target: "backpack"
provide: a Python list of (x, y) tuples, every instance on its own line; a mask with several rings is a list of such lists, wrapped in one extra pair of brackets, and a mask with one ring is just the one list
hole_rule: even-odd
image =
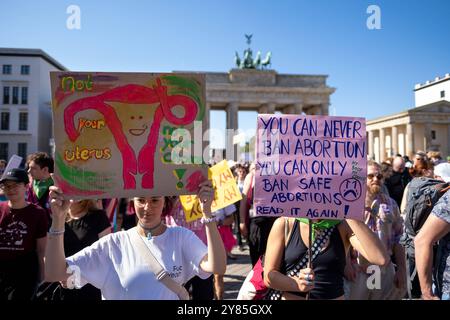
[(403, 213), (405, 218), (404, 219), (405, 231), (402, 237), (401, 243), (405, 246), (408, 252), (409, 256), (414, 257), (414, 238), (417, 234), (425, 222), (431, 212), (433, 207), (443, 194), (450, 188), (450, 184), (442, 181), (424, 177), (418, 177), (420, 178), (415, 178), (409, 183), (405, 209)]

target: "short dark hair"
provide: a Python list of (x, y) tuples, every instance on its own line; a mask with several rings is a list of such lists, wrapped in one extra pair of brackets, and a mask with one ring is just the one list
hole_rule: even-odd
[(43, 152), (35, 152), (37, 153), (30, 154), (27, 158), (27, 164), (28, 166), (31, 161), (34, 161), (41, 169), (47, 167), (50, 174), (54, 172), (54, 162), (53, 158), (48, 155), (47, 153)]

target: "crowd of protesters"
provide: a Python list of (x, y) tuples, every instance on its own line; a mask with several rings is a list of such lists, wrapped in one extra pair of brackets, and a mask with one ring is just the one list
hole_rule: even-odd
[[(45, 300), (155, 299), (183, 299), (190, 296), (194, 300), (223, 300), (226, 261), (236, 259), (231, 252), (236, 245), (243, 252), (248, 245), (252, 267), (265, 253), (264, 282), (268, 287), (281, 292), (282, 299), (304, 299), (307, 294), (312, 299), (450, 299), (450, 161), (446, 162), (439, 153), (418, 151), (411, 160), (407, 156), (397, 155), (382, 162), (368, 161), (364, 221), (348, 220), (317, 220), (265, 217), (255, 215), (253, 200), (255, 184), (255, 165), (248, 163), (234, 163), (232, 168), (243, 200), (212, 213), (213, 186), (208, 180), (198, 187), (203, 214), (202, 220), (186, 222), (179, 196), (67, 201), (52, 179), (54, 164), (52, 157), (42, 151), (27, 156), (25, 169), (16, 168), (4, 172), (7, 162), (0, 159), (0, 300), (31, 299)], [(408, 229), (411, 224), (411, 208), (418, 180), (440, 185), (435, 203), (430, 203), (428, 214), (412, 236)], [(307, 251), (310, 244), (308, 237), (311, 227), (315, 238), (327, 235), (311, 268), (304, 266), (295, 273), (286, 272)], [(143, 243), (149, 248), (170, 278), (170, 284), (162, 283), (152, 271), (142, 267), (146, 262), (140, 250)], [(378, 265), (381, 276), (380, 286), (371, 289), (367, 285), (372, 265)], [(78, 273), (79, 279), (72, 277)]]

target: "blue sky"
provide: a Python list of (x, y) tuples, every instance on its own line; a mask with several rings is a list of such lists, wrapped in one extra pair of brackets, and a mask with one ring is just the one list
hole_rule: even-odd
[[(234, 51), (241, 53), (246, 47), (244, 34), (253, 34), (252, 51), (272, 52), (272, 68), (280, 73), (299, 74), (329, 74), (328, 84), (338, 90), (331, 96), (331, 111), (335, 110), (336, 115), (359, 116), (370, 119), (404, 110), (414, 106), (413, 86), (450, 72), (450, 18), (450, 1), (442, 0), (381, 1), (377, 0), (256, 1), (250, 0), (204, 1), (196, 0), (134, 1), (72, 0), (44, 1), (2, 0), (0, 14), (0, 47), (41, 48), (71, 70), (90, 71), (117, 71), (166, 72), (175, 70), (228, 72), (233, 66)], [(370, 30), (366, 27), (367, 7), (373, 3), (381, 8), (381, 30)], [(67, 8), (72, 3), (81, 8), (81, 30), (66, 29)], [(238, 116), (243, 129), (255, 128), (255, 115), (243, 113)], [(224, 113), (212, 114), (211, 124), (218, 128), (225, 128)]]

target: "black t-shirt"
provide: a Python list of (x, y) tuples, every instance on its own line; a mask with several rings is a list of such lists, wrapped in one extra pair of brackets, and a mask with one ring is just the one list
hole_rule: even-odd
[(48, 221), (46, 211), (40, 207), (31, 203), (21, 209), (11, 209), (6, 201), (0, 204), (0, 263), (8, 261), (12, 261), (36, 252), (36, 240), (45, 237), (47, 232)]
[(21, 209), (11, 209), (6, 201), (0, 204), (0, 300), (7, 299), (23, 299), (28, 300), (32, 298), (37, 287), (39, 271), (38, 257), (36, 250), (36, 240), (46, 236), (48, 224), (47, 215), (46, 211), (37, 205), (30, 204)]
[(408, 173), (405, 171), (403, 173), (395, 172), (387, 179), (386, 180), (385, 184), (388, 190), (390, 197), (394, 199), (399, 207), (401, 206), (401, 203), (406, 185), (410, 182), (411, 178)]
[(64, 248), (66, 257), (69, 257), (73, 255), (86, 247), (91, 245), (99, 239), (98, 234), (102, 232), (106, 229), (111, 226), (104, 210), (90, 210), (84, 216), (79, 219), (73, 219), (67, 222), (66, 223), (66, 230), (64, 236)]
[[(84, 216), (79, 219), (74, 219), (66, 222), (64, 238), (64, 247), (66, 257), (70, 257), (86, 247), (90, 246), (99, 239), (98, 235), (111, 226), (104, 210), (90, 210)], [(87, 284), (80, 289), (60, 289), (59, 297), (53, 299), (72, 300), (101, 300), (101, 291), (89, 284)]]

